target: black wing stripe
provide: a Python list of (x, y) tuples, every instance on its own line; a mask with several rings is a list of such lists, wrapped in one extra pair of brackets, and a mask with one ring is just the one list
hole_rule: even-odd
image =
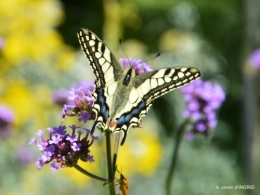
[(167, 69), (165, 72), (164, 76), (166, 76), (171, 73), (171, 69)]

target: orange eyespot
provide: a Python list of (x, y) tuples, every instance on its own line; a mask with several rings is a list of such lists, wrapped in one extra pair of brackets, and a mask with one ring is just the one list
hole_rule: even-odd
[(115, 121), (111, 123), (110, 122), (110, 127), (113, 128), (117, 125), (117, 122)]

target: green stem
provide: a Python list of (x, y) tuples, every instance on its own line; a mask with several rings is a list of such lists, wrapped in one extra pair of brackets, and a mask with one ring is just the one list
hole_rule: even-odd
[(75, 168), (82, 173), (88, 176), (101, 181), (108, 182), (109, 182), (109, 179), (103, 178), (95, 175), (85, 170), (77, 164), (74, 164), (74, 168)]
[[(107, 163), (108, 173), (108, 177), (110, 182), (113, 181), (114, 181), (114, 174), (112, 162), (111, 153), (111, 145), (110, 134), (112, 134), (108, 131), (105, 131), (106, 135), (106, 143), (107, 159)], [(115, 185), (109, 185), (109, 189), (110, 195), (115, 195)]]
[(180, 144), (182, 140), (185, 130), (186, 125), (188, 124), (188, 120), (186, 119), (180, 127), (177, 133), (176, 138), (175, 146), (173, 152), (172, 160), (168, 174), (166, 182), (166, 191), (167, 195), (170, 195), (171, 191), (171, 186), (174, 175), (174, 172), (175, 170), (178, 157), (178, 153), (180, 146)]

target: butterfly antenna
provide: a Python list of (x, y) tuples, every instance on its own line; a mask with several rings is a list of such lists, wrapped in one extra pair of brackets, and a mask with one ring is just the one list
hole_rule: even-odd
[(128, 60), (130, 67), (132, 67), (132, 64), (131, 64), (129, 59), (124, 50), (122, 46), (122, 41), (123, 40), (119, 39), (119, 42), (122, 50), (124, 54)]
[[(151, 58), (144, 61), (141, 61), (140, 64), (143, 63), (147, 62), (160, 56), (162, 54), (158, 53), (157, 55)], [(139, 64), (139, 63), (138, 62), (138, 64)]]

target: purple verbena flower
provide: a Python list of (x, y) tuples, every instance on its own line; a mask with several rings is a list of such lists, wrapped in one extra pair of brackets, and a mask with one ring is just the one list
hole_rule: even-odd
[[(81, 83), (74, 86), (69, 92), (70, 96), (68, 98), (71, 102), (73, 102), (68, 105), (64, 105), (62, 113), (63, 117), (68, 116), (79, 116), (79, 121), (84, 121), (85, 123), (89, 120), (94, 118), (95, 116), (93, 111), (92, 113), (92, 108), (94, 101), (94, 97), (93, 99), (92, 94), (94, 90), (94, 82), (90, 82), (82, 81)], [(85, 113), (84, 114), (84, 115), (81, 114)]]
[[(46, 164), (50, 163), (50, 167), (53, 172), (60, 168), (67, 167), (71, 167), (75, 165), (79, 159), (86, 162), (94, 162), (93, 156), (89, 157), (90, 155), (90, 147), (97, 138), (93, 139), (88, 139), (89, 135), (89, 132), (83, 129), (77, 131), (81, 133), (76, 137), (76, 130), (81, 128), (74, 125), (69, 126), (73, 134), (69, 134), (66, 130), (65, 132), (66, 126), (61, 126), (48, 129), (53, 129), (53, 131), (49, 131), (49, 139), (44, 138), (42, 133), (37, 133), (38, 138), (42, 140), (38, 143), (36, 138), (34, 138), (28, 143), (30, 144), (34, 143), (39, 149), (42, 153), (42, 155), (35, 163), (39, 170), (40, 168)], [(82, 136), (84, 131), (86, 136)]]
[(52, 152), (48, 151), (44, 151), (42, 156), (41, 157), (44, 162), (50, 161), (52, 158), (52, 154), (53, 156)]
[(152, 71), (152, 70), (151, 66), (145, 63), (142, 60), (138, 59), (126, 58), (122, 58), (118, 60), (123, 64), (123, 69), (129, 68), (130, 67), (134, 68), (134, 69), (136, 73), (136, 75), (138, 75), (148, 72)]
[(91, 114), (89, 112), (85, 112), (81, 111), (80, 113), (80, 117), (78, 118), (79, 122), (83, 121), (85, 123), (91, 118)]
[(17, 160), (18, 159), (21, 163), (23, 165), (27, 165), (33, 161), (33, 156), (34, 158), (32, 151), (27, 147), (22, 147), (18, 149), (16, 153)]
[(36, 134), (41, 137), (43, 136), (44, 132), (44, 130), (38, 130)]
[(61, 135), (65, 135), (67, 133), (65, 129), (66, 129), (66, 126), (62, 125), (64, 126), (59, 126), (58, 128), (54, 127), (53, 129), (53, 133), (55, 133)]
[(77, 126), (73, 124), (74, 125), (69, 126), (74, 132), (78, 127)]
[(249, 57), (249, 61), (251, 66), (256, 69), (260, 69), (260, 49), (256, 49), (258, 50), (253, 51), (251, 55)]
[(189, 131), (186, 135), (186, 139), (189, 141), (192, 141), (194, 138), (194, 133), (190, 132)]
[(74, 88), (81, 88), (84, 93), (87, 97), (92, 97), (92, 94), (94, 90), (94, 84), (93, 80), (92, 82), (85, 81), (81, 81), (80, 83), (74, 85)]
[(0, 136), (4, 137), (8, 137), (11, 134), (12, 130), (12, 125), (14, 121), (14, 114), (12, 110), (8, 107), (0, 104)]
[(70, 104), (73, 102), (70, 102), (68, 98), (69, 96), (69, 91), (65, 89), (58, 89), (57, 91), (53, 92), (52, 97), (54, 103), (58, 105), (63, 106), (66, 104)]
[(79, 151), (81, 146), (83, 145), (80, 143), (73, 142), (71, 147), (73, 151)]
[(94, 140), (99, 140), (99, 137), (97, 136), (91, 135), (93, 141)]
[(48, 151), (52, 153), (53, 155), (55, 151), (55, 145), (54, 144), (50, 144), (52, 145), (48, 145), (46, 148), (46, 151)]
[(50, 144), (58, 144), (62, 139), (60, 135), (58, 134), (56, 135), (54, 135), (50, 138), (52, 139), (47, 142)]
[(41, 168), (44, 164), (44, 163), (42, 159), (43, 158), (38, 158), (38, 159), (35, 163), (35, 164), (37, 167), (39, 171)]
[(45, 147), (49, 145), (48, 144), (47, 141), (46, 141), (42, 139), (39, 144), (38, 142), (36, 145), (40, 151), (44, 151)]
[(37, 144), (37, 139), (36, 138), (32, 138), (30, 142), (27, 144), (30, 145), (34, 143), (36, 146)]
[(56, 160), (55, 160), (51, 163), (50, 167), (53, 172), (54, 172), (60, 168), (60, 167), (56, 162)]
[(95, 161), (93, 157), (94, 156), (88, 155), (88, 157), (87, 157), (89, 162), (91, 162), (91, 163)]
[(190, 84), (183, 87), (180, 90), (183, 95), (186, 102), (186, 108), (183, 113), (184, 118), (190, 118), (194, 120), (194, 125), (192, 131), (187, 134), (187, 139), (192, 141), (193, 137), (191, 134), (198, 133), (202, 133), (208, 136), (210, 128), (214, 128), (217, 124), (216, 111), (220, 107), (222, 103), (225, 99), (225, 94), (223, 90), (219, 84), (214, 84), (209, 81), (203, 81), (199, 79)]
[(69, 136), (65, 139), (71, 142), (72, 143), (77, 141), (76, 135), (73, 135)]
[(88, 96), (86, 95), (90, 93), (91, 92), (87, 92), (87, 94), (84, 93), (86, 92), (84, 92), (82, 87), (76, 89), (72, 88), (70, 92), (71, 96), (69, 96), (69, 100), (72, 100), (74, 103), (76, 107), (80, 108), (80, 110), (90, 110), (90, 107), (91, 109), (93, 103), (93, 99), (92, 96)]

